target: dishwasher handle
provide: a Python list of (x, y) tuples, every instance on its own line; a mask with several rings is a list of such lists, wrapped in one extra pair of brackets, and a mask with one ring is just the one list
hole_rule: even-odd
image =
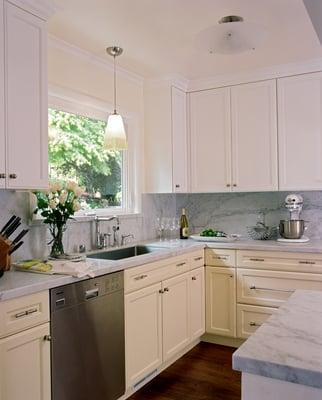
[(93, 288), (95, 289), (86, 290), (85, 293), (85, 300), (87, 300), (98, 297), (99, 293), (99, 289), (97, 288)]

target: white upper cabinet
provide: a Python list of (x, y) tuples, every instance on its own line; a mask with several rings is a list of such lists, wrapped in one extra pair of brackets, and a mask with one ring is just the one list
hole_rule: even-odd
[(161, 83), (159, 84), (145, 87), (144, 93), (145, 109), (145, 141), (146, 185), (146, 192), (155, 193), (162, 193), (183, 192), (187, 192), (187, 145), (186, 100), (186, 93), (168, 83)]
[(230, 191), (231, 173), (231, 143), (230, 120), (230, 107), (229, 88), (224, 88), (192, 93), (189, 96), (190, 118), (190, 128), (191, 184), (191, 192), (219, 192)]
[[(4, 88), (4, 30), (0, 28), (0, 184), (0, 188), (4, 188), (6, 183), (6, 174), (5, 153), (5, 132), (4, 109), (4, 91), (1, 87)], [(3, 21), (3, 1), (0, 0), (0, 21)]]
[(322, 190), (322, 73), (308, 74), (278, 79), (278, 118), (279, 140), (279, 181), (281, 190)]
[(234, 191), (270, 191), (278, 189), (277, 154), (277, 131), (276, 108), (276, 80), (269, 80), (253, 83), (240, 85), (231, 87), (231, 112), (232, 134), (232, 158), (233, 178), (232, 183)]
[(46, 75), (47, 71), (46, 58), (46, 22), (39, 18), (5, 1), (4, 10), (5, 74), (5, 108), (6, 163), (7, 187), (15, 189), (45, 188), (48, 184), (48, 162), (47, 158), (48, 148), (47, 87)]

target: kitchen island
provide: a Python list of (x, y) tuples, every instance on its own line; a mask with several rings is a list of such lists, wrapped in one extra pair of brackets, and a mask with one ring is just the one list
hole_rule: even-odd
[(322, 292), (317, 291), (297, 290), (282, 307), (263, 324), (233, 355), (233, 368), (242, 372), (242, 400), (266, 400), (287, 399), (298, 400), (303, 399), (322, 400)]

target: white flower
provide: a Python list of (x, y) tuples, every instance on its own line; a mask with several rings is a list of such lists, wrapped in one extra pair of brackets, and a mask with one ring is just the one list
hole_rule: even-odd
[(62, 192), (59, 197), (59, 203), (63, 205), (64, 205), (67, 199), (68, 195), (66, 192)]
[(54, 209), (55, 209), (57, 204), (55, 199), (51, 199), (53, 200), (50, 200), (48, 204), (49, 208)]
[(81, 206), (78, 200), (74, 200), (73, 203), (73, 210), (76, 212), (80, 210), (81, 208)]
[(60, 182), (56, 181), (57, 182), (51, 182), (50, 185), (50, 191), (53, 192), (61, 191), (62, 189), (62, 184)]

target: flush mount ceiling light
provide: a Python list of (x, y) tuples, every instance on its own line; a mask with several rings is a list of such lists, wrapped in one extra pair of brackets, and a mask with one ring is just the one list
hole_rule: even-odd
[(236, 54), (251, 50), (253, 50), (266, 38), (267, 34), (266, 30), (262, 27), (254, 23), (246, 22), (239, 16), (232, 15), (224, 17), (219, 20), (217, 25), (211, 27), (199, 33), (197, 40), (199, 46), (211, 54)]
[(112, 150), (122, 150), (127, 149), (127, 139), (124, 125), (123, 121), (122, 116), (117, 113), (116, 108), (116, 57), (121, 55), (123, 52), (123, 48), (116, 46), (106, 48), (106, 52), (113, 57), (114, 61), (114, 110), (113, 114), (109, 115), (106, 128), (105, 135), (105, 148)]

